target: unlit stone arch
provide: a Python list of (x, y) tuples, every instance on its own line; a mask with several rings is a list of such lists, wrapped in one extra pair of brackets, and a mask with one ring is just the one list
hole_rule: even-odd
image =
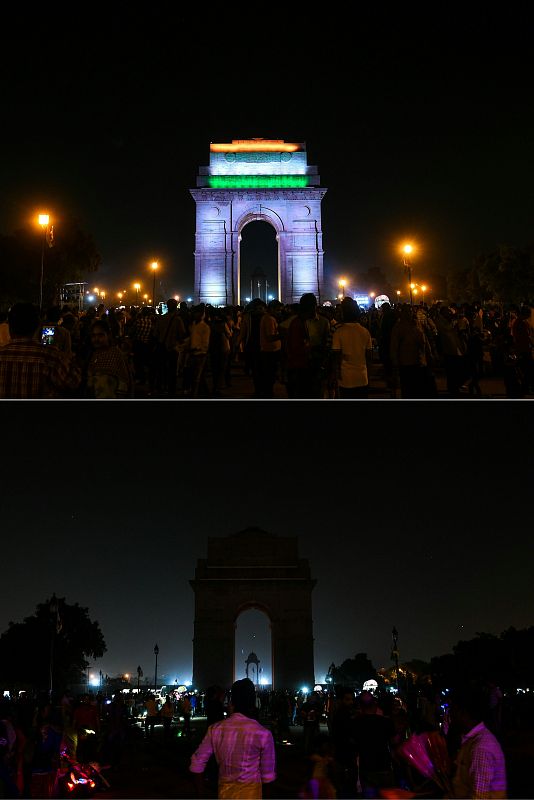
[(257, 528), (249, 528), (228, 537), (209, 537), (207, 558), (198, 560), (194, 579), (189, 582), (195, 592), (195, 610), (193, 652), (193, 684), (201, 689), (214, 684), (228, 687), (232, 684), (235, 673), (235, 633), (238, 617), (246, 610), (255, 608), (267, 615), (271, 629), (272, 688), (295, 688), (302, 685), (314, 685), (313, 631), (311, 597), (316, 581), (311, 578), (308, 560), (299, 558), (297, 537), (277, 537)]

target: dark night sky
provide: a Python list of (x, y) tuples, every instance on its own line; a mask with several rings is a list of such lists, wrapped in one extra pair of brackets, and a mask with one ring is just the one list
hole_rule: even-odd
[[(335, 5), (317, 18), (285, 7), (216, 7), (172, 18), (156, 4), (138, 11), (118, 3), (82, 18), (79, 10), (11, 12), (2, 34), (3, 162), (0, 177), (0, 233), (22, 226), (43, 203), (61, 224), (62, 215), (75, 214), (84, 230), (93, 234), (104, 260), (97, 282), (110, 286), (140, 278), (153, 256), (162, 260), (169, 295), (192, 289), (195, 210), (190, 194), (199, 166), (209, 163), (209, 142), (261, 136), (307, 142), (309, 163), (317, 165), (327, 192), (323, 205), (325, 272), (332, 279), (351, 268), (383, 267), (393, 279), (402, 270), (395, 249), (398, 240), (411, 235), (421, 244), (420, 270), (446, 271), (470, 264), (473, 257), (504, 242), (522, 247), (532, 241), (533, 197), (532, 53), (527, 8), (513, 4), (494, 10), (470, 3), (433, 8), (375, 6), (373, 10)], [(109, 653), (95, 666), (111, 674), (153, 667), (153, 645), (160, 644), (160, 670), (181, 679), (191, 674), (194, 596), (189, 584), (198, 558), (206, 557), (207, 536), (224, 536), (255, 525), (277, 535), (296, 535), (318, 581), (313, 597), (317, 679), (331, 663), (366, 651), (376, 666), (389, 665), (391, 626), (398, 627), (401, 659), (426, 658), (448, 651), (460, 638), (534, 624), (530, 560), (531, 408), (523, 402), (373, 402), (346, 404), (225, 402), (3, 403), (1, 482), (2, 576), (0, 583), (0, 630), (28, 615), (53, 592), (87, 607), (104, 631)]]
[(516, 4), (492, 10), (479, 4), (448, 4), (446, 9), (380, 5), (367, 9), (360, 3), (351, 14), (336, 4), (317, 18), (305, 11), (277, 8), (188, 11), (187, 17), (171, 17), (156, 3), (139, 11), (117, 4), (81, 17), (76, 10), (61, 11), (61, 19), (47, 11), (11, 12), (11, 25), (5, 25), (2, 74), (4, 119), (0, 230), (5, 234), (24, 224), (39, 207), (48, 206), (60, 230), (62, 214), (75, 214), (83, 229), (93, 234), (104, 261), (94, 283), (117, 290), (139, 278), (150, 291), (149, 262), (156, 256), (162, 263), (163, 290), (184, 296), (192, 291), (195, 207), (188, 188), (194, 187), (198, 166), (209, 162), (209, 142), (261, 136), (307, 142), (309, 163), (317, 164), (327, 193), (322, 205), (326, 278), (334, 285), (339, 275), (379, 265), (395, 285), (403, 279), (397, 244), (411, 236), (421, 245), (415, 280), (469, 266), (479, 252), (489, 252), (502, 243), (524, 246), (532, 242), (534, 113), (531, 98), (532, 52), (527, 9)]
[(322, 679), (331, 661), (338, 663), (358, 652), (367, 652), (376, 667), (389, 666), (392, 625), (398, 628), (401, 659), (424, 658), (448, 652), (457, 641), (481, 631), (498, 634), (511, 625), (522, 628), (533, 624), (534, 591), (531, 575), (532, 406), (524, 402), (371, 402), (354, 404), (234, 402), (136, 402), (130, 404), (73, 402), (5, 403), (1, 476), (2, 578), (0, 585), (0, 630), (34, 612), (53, 593), (89, 608), (90, 618), (99, 620), (109, 651), (94, 666), (111, 675), (143, 667), (146, 676), (153, 675), (155, 641), (160, 647), (159, 671), (183, 680), (192, 674), (193, 592), (188, 582), (193, 577), (197, 559), (207, 557), (207, 536), (226, 536), (255, 525), (275, 535), (298, 535), (300, 555), (310, 560), (312, 576), (318, 580), (313, 596), (316, 677)]

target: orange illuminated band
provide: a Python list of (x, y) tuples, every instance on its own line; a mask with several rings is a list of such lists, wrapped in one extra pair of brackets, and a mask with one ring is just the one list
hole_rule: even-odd
[(282, 140), (258, 139), (250, 140), (234, 140), (230, 143), (210, 143), (210, 152), (289, 152), (304, 151), (303, 145), (298, 143), (287, 143)]

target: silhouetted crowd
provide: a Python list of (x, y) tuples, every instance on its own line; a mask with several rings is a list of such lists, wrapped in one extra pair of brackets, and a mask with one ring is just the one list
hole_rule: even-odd
[[(508, 797), (508, 767), (503, 746), (509, 731), (516, 735), (522, 724), (514, 707), (514, 699), (506, 698), (496, 681), (439, 691), (427, 684), (405, 696), (381, 689), (361, 691), (342, 685), (312, 692), (259, 689), (247, 678), (236, 682), (229, 691), (219, 686), (180, 695), (170, 690), (164, 698), (150, 692), (85, 693), (75, 697), (67, 690), (61, 696), (24, 692), (0, 702), (0, 796), (6, 798), (63, 797), (60, 777), (81, 763), (112, 770), (131, 757), (134, 729), (147, 747), (167, 748), (172, 754), (173, 741), (181, 743), (198, 796), (241, 797), (262, 797), (262, 785), (276, 782), (280, 769), (296, 776), (294, 798), (447, 797), (451, 798)], [(532, 727), (531, 710), (526, 709), (524, 720)], [(186, 769), (176, 780), (188, 781)], [(197, 719), (194, 730), (191, 726), (191, 716)]]
[(169, 298), (163, 315), (151, 307), (105, 307), (104, 303), (80, 312), (69, 306), (51, 306), (44, 315), (32, 304), (16, 303), (0, 319), (0, 398), (129, 399), (154, 398), (220, 398), (232, 395), (232, 381), (238, 374), (250, 376), (250, 398), (327, 399), (364, 399), (371, 396), (376, 375), (391, 397), (432, 399), (438, 396), (436, 376), (445, 376), (447, 398), (482, 397), (481, 379), (492, 377), (501, 382), (507, 398), (525, 398), (534, 394), (533, 338), (534, 312), (530, 305), (483, 306), (479, 303), (418, 305), (384, 303), (379, 307), (362, 308), (349, 296), (336, 305), (318, 305), (315, 295), (307, 293), (295, 305), (257, 299), (244, 306), (218, 308), (206, 304), (192, 305)]

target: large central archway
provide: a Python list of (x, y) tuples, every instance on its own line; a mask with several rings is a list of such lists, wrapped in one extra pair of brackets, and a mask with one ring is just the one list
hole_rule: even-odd
[(302, 685), (315, 685), (311, 604), (311, 594), (316, 582), (311, 578), (308, 561), (298, 557), (297, 537), (278, 537), (256, 528), (250, 528), (230, 536), (222, 538), (208, 537), (208, 558), (198, 560), (194, 579), (189, 582), (195, 593), (195, 611), (193, 653), (193, 684), (201, 689), (216, 683), (226, 688), (232, 684), (235, 672), (235, 626), (240, 613), (247, 608), (261, 609), (270, 620), (272, 656), (272, 688), (295, 688)]
[(259, 298), (267, 302), (280, 296), (279, 254), (278, 239), (275, 228), (271, 223), (264, 220), (252, 220), (241, 227), (238, 266), (240, 293), (246, 303), (255, 298)]
[(224, 144), (211, 143), (210, 148), (210, 165), (200, 168), (196, 189), (190, 189), (196, 205), (195, 266), (195, 301), (219, 305), (234, 305), (243, 301), (246, 294), (241, 291), (239, 266), (241, 233), (245, 225), (254, 220), (268, 221), (275, 228), (278, 245), (278, 299), (285, 303), (298, 302), (304, 292), (314, 292), (319, 302), (324, 295), (321, 203), (327, 189), (321, 188), (317, 167), (308, 166), (305, 143), (287, 143), (282, 140), (251, 139)]

